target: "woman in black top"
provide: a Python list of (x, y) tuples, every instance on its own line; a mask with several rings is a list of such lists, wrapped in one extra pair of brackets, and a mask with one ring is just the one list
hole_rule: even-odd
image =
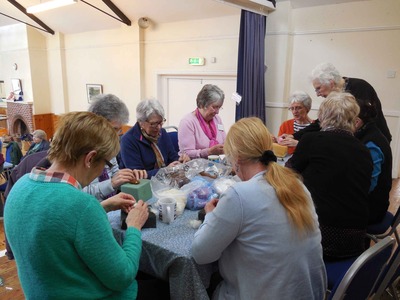
[(369, 213), (368, 206), (368, 193), (371, 181), (372, 161), (368, 149), (352, 134), (355, 130), (355, 119), (359, 112), (359, 107), (351, 94), (333, 92), (321, 103), (318, 115), (321, 126), (321, 131), (306, 133), (300, 141), (292, 157), (286, 165), (298, 171), (302, 176), (305, 184), (311, 193), (319, 219), (322, 236), (322, 243), (325, 259), (335, 259), (358, 255), (365, 250), (364, 242)]
[(369, 224), (378, 223), (382, 220), (386, 213), (389, 206), (389, 195), (392, 184), (392, 153), (389, 143), (377, 126), (375, 120), (377, 113), (375, 108), (370, 101), (361, 99), (356, 99), (360, 107), (360, 111), (356, 125), (357, 130), (355, 135), (370, 151), (373, 162), (373, 169), (369, 197)]
[[(356, 78), (342, 77), (337, 69), (330, 63), (322, 63), (314, 68), (311, 75), (313, 85), (317, 96), (325, 97), (326, 98), (332, 91), (345, 92), (351, 93), (356, 99), (365, 99), (370, 101), (375, 107), (377, 112), (376, 121), (375, 120), (377, 126), (389, 142), (390, 144), (392, 137), (385, 118), (383, 114), (381, 102), (374, 88), (366, 81), (362, 79)], [(319, 122), (317, 119), (315, 122), (303, 130), (298, 132), (293, 135), (294, 139), (299, 140), (305, 132), (320, 130)]]

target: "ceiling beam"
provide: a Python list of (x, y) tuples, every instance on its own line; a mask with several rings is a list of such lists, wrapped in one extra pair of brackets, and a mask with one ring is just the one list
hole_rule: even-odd
[(119, 18), (116, 17), (110, 14), (88, 2), (84, 0), (80, 0), (80, 2), (87, 4), (87, 5), (92, 7), (109, 16), (129, 26), (131, 26), (131, 22), (124, 13), (115, 6), (111, 1), (112, 0), (102, 0)]
[[(8, 0), (8, 1), (23, 13), (35, 22), (40, 25), (43, 29), (43, 31), (45, 31), (53, 35), (55, 34), (55, 32), (43, 22), (38, 18), (35, 15), (27, 13), (26, 8), (24, 7), (19, 3), (15, 0)], [(17, 19), (14, 20), (16, 20), (26, 24), (33, 27), (37, 28), (37, 27), (26, 23)]]
[(111, 0), (103, 0), (103, 1), (118, 17), (122, 20), (120, 21), (126, 24), (126, 25), (131, 26), (131, 22), (127, 16), (116, 6), (114, 4)]
[(23, 23), (27, 25), (42, 31), (47, 32), (48, 32), (48, 31), (42, 28), (28, 23), (13, 17), (8, 15), (1, 12), (0, 13), (0, 14), (4, 16), (14, 20), (18, 22)]

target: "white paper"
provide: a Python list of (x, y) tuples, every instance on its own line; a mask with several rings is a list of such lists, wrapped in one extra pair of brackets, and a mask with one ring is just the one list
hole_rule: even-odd
[(239, 105), (242, 99), (241, 95), (237, 94), (239, 93), (234, 92), (232, 95), (231, 99), (237, 103), (237, 105)]

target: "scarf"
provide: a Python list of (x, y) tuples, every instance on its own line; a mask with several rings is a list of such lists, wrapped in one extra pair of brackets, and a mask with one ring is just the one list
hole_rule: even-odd
[(198, 108), (195, 110), (196, 116), (199, 121), (201, 127), (206, 136), (210, 139), (209, 148), (220, 143), (216, 140), (217, 132), (216, 126), (214, 120), (211, 120), (207, 125), (207, 122), (205, 121)]
[(140, 127), (141, 132), (145, 139), (149, 141), (150, 143), (150, 145), (156, 157), (156, 165), (155, 163), (156, 168), (161, 168), (166, 166), (161, 152), (157, 144), (158, 140), (159, 137), (153, 137), (149, 135), (141, 128)]

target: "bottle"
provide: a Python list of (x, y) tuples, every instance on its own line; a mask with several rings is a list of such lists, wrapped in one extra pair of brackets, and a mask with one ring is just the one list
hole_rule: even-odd
[(19, 93), (18, 101), (23, 101), (23, 94), (22, 89)]
[(207, 173), (211, 175), (211, 176), (218, 177), (219, 175), (219, 171), (216, 165), (211, 161), (208, 162), (208, 166), (205, 170), (205, 173)]

